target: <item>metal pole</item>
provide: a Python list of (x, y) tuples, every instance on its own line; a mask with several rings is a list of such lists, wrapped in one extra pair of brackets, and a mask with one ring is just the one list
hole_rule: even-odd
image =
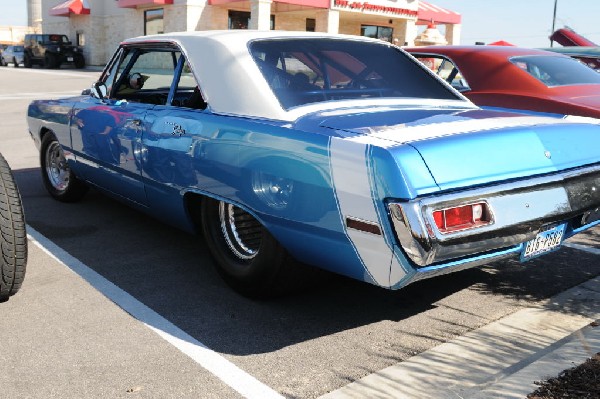
[[(555, 32), (555, 27), (557, 8), (557, 4), (558, 0), (555, 0), (554, 3), (554, 8), (552, 24), (552, 28), (551, 35)], [(550, 46), (553, 47), (553, 41), (554, 40), (550, 39)]]

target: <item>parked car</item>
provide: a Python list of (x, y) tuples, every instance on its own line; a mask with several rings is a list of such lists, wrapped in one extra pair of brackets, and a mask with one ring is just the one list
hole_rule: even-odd
[(85, 67), (85, 59), (82, 48), (77, 46), (73, 45), (66, 35), (56, 34), (26, 34), (24, 41), (24, 67), (29, 68), (36, 64), (40, 65), (46, 68), (57, 68), (66, 63), (74, 65), (77, 69)]
[(581, 63), (567, 56), (542, 50), (497, 46), (431, 46), (423, 47), (405, 48), (414, 56), (427, 64), (439, 75), (477, 105), (528, 110), (551, 113), (568, 114), (600, 118), (600, 75)]
[(92, 88), (76, 98), (32, 101), (27, 111), (29, 131), (40, 153), (42, 177), (48, 192), (59, 201), (79, 201), (90, 185), (157, 218), (191, 232), (201, 231), (220, 274), (233, 288), (244, 295), (259, 297), (282, 293), (296, 284), (296, 260), (386, 288), (398, 289), (414, 281), (510, 257), (528, 260), (558, 248), (564, 239), (598, 224), (600, 201), (600, 127), (596, 121), (481, 110), (399, 48), (383, 41), (361, 37), (275, 31), (209, 31), (158, 35), (128, 39), (121, 44)]
[(576, 59), (594, 69), (598, 72), (600, 71), (600, 47), (582, 46), (572, 46), (568, 47), (553, 47), (541, 49), (543, 50), (555, 52), (569, 56)]
[(24, 47), (21, 45), (15, 45), (13, 46), (9, 46), (1, 53), (0, 58), (0, 66), (5, 66), (11, 63), (16, 67), (23, 63)]
[(585, 37), (579, 34), (572, 29), (567, 27), (555, 30), (550, 37), (551, 41), (555, 41), (564, 46), (597, 46), (597, 44), (591, 41)]
[(2, 249), (2, 259), (0, 262), (0, 302), (6, 301), (21, 288), (25, 276), (27, 261), (27, 240), (25, 219), (19, 191), (9, 166), (4, 158), (0, 153), (0, 229), (2, 233), (0, 236), (0, 246)]

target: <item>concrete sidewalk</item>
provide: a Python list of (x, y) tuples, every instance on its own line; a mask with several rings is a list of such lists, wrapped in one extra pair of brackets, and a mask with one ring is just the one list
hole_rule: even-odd
[(534, 382), (554, 377), (564, 370), (580, 364), (600, 350), (600, 327), (594, 327), (596, 320), (600, 319), (600, 276), (549, 299), (539, 306), (524, 309), (449, 342), (443, 344), (400, 363), (377, 372), (321, 397), (325, 399), (358, 398), (503, 398), (524, 398), (538, 387)]

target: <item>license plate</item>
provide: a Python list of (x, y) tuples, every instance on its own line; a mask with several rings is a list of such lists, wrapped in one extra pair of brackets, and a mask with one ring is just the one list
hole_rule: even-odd
[(69, 62), (73, 62), (73, 57), (67, 57), (67, 61)]
[(528, 260), (557, 249), (560, 245), (562, 241), (566, 227), (566, 224), (559, 224), (539, 232), (535, 238), (525, 243), (523, 251), (521, 256), (522, 260)]

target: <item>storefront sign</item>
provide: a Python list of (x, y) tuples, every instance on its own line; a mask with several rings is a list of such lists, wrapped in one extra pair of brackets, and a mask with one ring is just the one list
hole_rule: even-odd
[(417, 17), (417, 11), (408, 9), (377, 4), (373, 4), (366, 2), (360, 2), (348, 0), (334, 0), (333, 5), (337, 8), (345, 9), (355, 11), (363, 12), (367, 11), (372, 12), (386, 13)]

